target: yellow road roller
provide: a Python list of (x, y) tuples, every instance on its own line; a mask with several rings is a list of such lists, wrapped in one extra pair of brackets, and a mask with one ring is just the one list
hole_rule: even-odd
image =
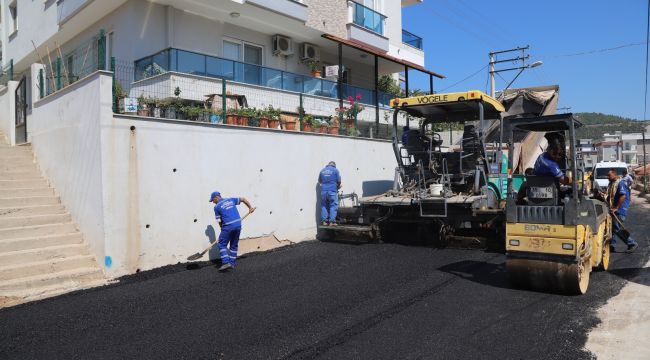
[[(506, 119), (505, 130), (509, 145), (509, 196), (506, 202), (506, 269), (510, 280), (516, 287), (530, 287), (539, 290), (578, 294), (586, 294), (592, 269), (608, 270), (610, 256), (611, 220), (606, 203), (585, 196), (577, 181), (568, 174), (575, 174), (577, 178), (583, 176), (585, 169), (577, 169), (575, 131), (581, 124), (570, 113), (537, 117)], [(532, 132), (546, 132), (545, 137), (556, 146), (552, 154), (564, 177), (550, 176), (538, 170), (536, 175), (528, 175), (518, 193), (514, 194), (511, 177), (513, 173), (524, 172), (523, 164), (513, 164), (513, 154), (516, 149), (514, 139), (521, 138), (521, 133)], [(531, 151), (520, 147), (520, 151)]]

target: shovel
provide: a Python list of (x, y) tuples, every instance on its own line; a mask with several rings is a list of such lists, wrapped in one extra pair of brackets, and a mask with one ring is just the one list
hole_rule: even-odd
[[(218, 240), (212, 243), (202, 251), (189, 256), (186, 260), (191, 261), (197, 260), (204, 256), (211, 248), (217, 244), (218, 244)], [(251, 211), (250, 211), (242, 217), (241, 220), (242, 221), (251, 214)], [(256, 208), (251, 209), (254, 211)]]
[(620, 229), (615, 233), (625, 241), (627, 241), (628, 240), (630, 236), (630, 232), (626, 230), (621, 221), (618, 217), (614, 212), (611, 212), (612, 217), (618, 224)]

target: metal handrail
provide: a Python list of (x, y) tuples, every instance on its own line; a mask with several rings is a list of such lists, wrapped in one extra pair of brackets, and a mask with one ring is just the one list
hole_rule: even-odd
[(417, 48), (421, 50), (423, 49), (422, 45), (423, 39), (420, 37), (406, 30), (402, 29), (402, 42), (413, 47)]
[[(353, 4), (353, 23), (360, 26), (384, 36), (384, 22), (387, 17), (373, 9), (366, 6), (355, 1), (349, 0), (349, 2)], [(370, 13), (373, 17), (374, 26), (369, 26), (363, 21), (359, 20), (358, 14), (361, 8), (364, 12), (363, 20), (366, 20), (365, 12)], [(378, 22), (374, 17), (376, 16), (378, 17)]]

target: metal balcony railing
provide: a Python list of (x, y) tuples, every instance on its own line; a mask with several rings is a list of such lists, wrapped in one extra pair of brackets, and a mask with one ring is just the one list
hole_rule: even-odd
[(423, 49), (422, 44), (422, 38), (411, 33), (405, 30), (402, 30), (402, 42), (416, 48), (421, 50)]
[(374, 10), (356, 2), (350, 1), (352, 5), (353, 11), (353, 23), (360, 26), (384, 36), (384, 24), (386, 17), (380, 13)]
[[(267, 67), (201, 54), (189, 51), (170, 48), (136, 61), (134, 79), (137, 81), (171, 71), (176, 72), (223, 79), (254, 85), (337, 99), (339, 98), (337, 82), (325, 79), (285, 71)], [(367, 88), (343, 84), (343, 98), (361, 96), (360, 102), (369, 105), (375, 105), (375, 91)], [(392, 95), (379, 91), (378, 93), (380, 106), (388, 107)]]

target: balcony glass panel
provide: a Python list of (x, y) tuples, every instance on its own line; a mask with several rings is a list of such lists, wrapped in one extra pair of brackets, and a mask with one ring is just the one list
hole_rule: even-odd
[(375, 11), (356, 2), (352, 2), (353, 8), (353, 20), (354, 24), (358, 25), (375, 32), (381, 35), (384, 35), (383, 27), (385, 16)]
[(195, 75), (205, 75), (206, 73), (205, 65), (206, 56), (198, 54), (179, 50), (177, 55), (178, 59), (177, 70), (178, 72), (187, 73)]
[(423, 49), (422, 46), (422, 38), (411, 33), (405, 30), (402, 30), (402, 42), (409, 45), (419, 49)]
[[(332, 98), (338, 99), (338, 87), (337, 82), (289, 72), (248, 63), (199, 54), (187, 51), (175, 49), (167, 49), (151, 56), (146, 57), (135, 62), (135, 81), (140, 80), (170, 71), (225, 79), (243, 83)], [(374, 105), (375, 99), (375, 91), (366, 88), (343, 84), (343, 95), (346, 100), (348, 96), (361, 96), (360, 102), (369, 105)], [(389, 106), (388, 102), (393, 96), (388, 94), (380, 93), (379, 100), (381, 106)]]

